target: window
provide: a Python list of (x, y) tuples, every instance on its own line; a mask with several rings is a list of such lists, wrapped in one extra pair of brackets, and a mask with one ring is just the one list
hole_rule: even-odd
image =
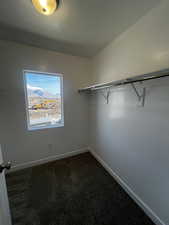
[(48, 128), (55, 127), (59, 127), (64, 125), (63, 110), (63, 79), (61, 75), (57, 74), (53, 74), (37, 72), (28, 71), (24, 71), (25, 92), (26, 100), (27, 122), (29, 131), (30, 130)]

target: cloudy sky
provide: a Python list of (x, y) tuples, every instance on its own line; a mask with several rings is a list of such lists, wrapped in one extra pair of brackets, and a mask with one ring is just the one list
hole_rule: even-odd
[(33, 90), (34, 89), (43, 89), (43, 90), (55, 95), (58, 94), (60, 94), (60, 77), (58, 76), (48, 75), (35, 73), (25, 72), (26, 80), (27, 87)]

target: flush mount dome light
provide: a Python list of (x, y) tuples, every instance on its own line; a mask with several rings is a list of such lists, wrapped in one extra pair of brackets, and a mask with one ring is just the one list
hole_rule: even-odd
[(58, 7), (59, 3), (59, 0), (32, 0), (32, 2), (34, 6), (38, 12), (45, 15), (49, 15), (53, 14)]

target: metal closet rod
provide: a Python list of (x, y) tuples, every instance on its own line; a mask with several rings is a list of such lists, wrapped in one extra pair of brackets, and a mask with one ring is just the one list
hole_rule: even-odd
[(122, 85), (135, 83), (149, 80), (158, 79), (162, 78), (169, 77), (169, 69), (165, 69), (167, 70), (163, 70), (147, 74), (136, 76), (132, 78), (129, 78), (117, 81), (95, 85), (84, 88), (77, 90), (81, 93), (82, 92), (88, 92), (97, 90), (102, 89), (110, 88), (114, 86), (118, 86)]

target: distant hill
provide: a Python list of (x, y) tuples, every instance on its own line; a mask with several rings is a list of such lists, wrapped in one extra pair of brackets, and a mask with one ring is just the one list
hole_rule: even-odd
[(58, 94), (55, 95), (50, 93), (46, 91), (42, 88), (36, 87), (34, 87), (27, 85), (27, 89), (28, 97), (40, 97), (50, 99), (60, 98), (60, 95)]

